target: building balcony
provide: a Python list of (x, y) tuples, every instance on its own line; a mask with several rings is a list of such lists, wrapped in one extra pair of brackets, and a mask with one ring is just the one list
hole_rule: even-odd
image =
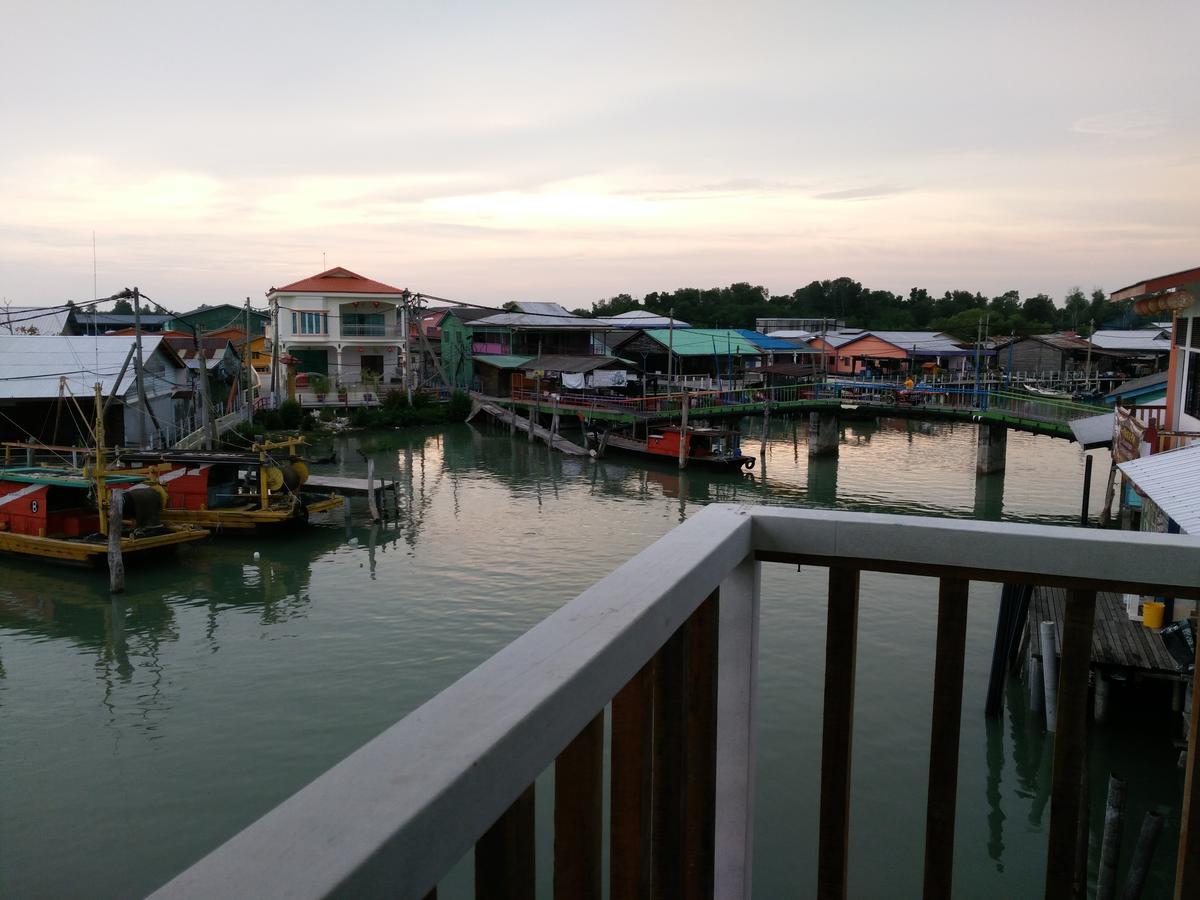
[(395, 340), (402, 335), (401, 327), (397, 325), (359, 324), (349, 324), (343, 323), (340, 327), (340, 335), (345, 338), (363, 339), (374, 338)]
[[(1184, 536), (817, 510), (712, 505), (689, 519), (166, 885), (154, 897), (271, 896), (429, 896), (449, 870), (471, 855), (480, 895), (533, 897), (536, 879), (534, 782), (553, 767), (552, 830), (554, 894), (561, 897), (600, 897), (605, 857), (612, 897), (657, 896), (743, 898), (751, 895), (757, 718), (777, 712), (758, 708), (759, 587), (764, 565), (783, 565), (803, 579), (818, 579), (828, 603), (822, 717), (805, 725), (821, 735), (820, 806), (795, 813), (820, 819), (813, 885), (798, 887), (800, 894), (847, 897), (860, 573), (877, 572), (936, 577), (937, 640), (932, 687), (932, 697), (923, 892), (928, 897), (951, 897), (967, 617), (971, 581), (1065, 587), (1045, 879), (1047, 897), (1072, 897), (1079, 833), (1081, 778), (1086, 761), (1089, 670), (1098, 591), (1200, 599), (1196, 570), (1200, 541)], [(1200, 897), (1200, 758), (1194, 717), (1186, 765), (1176, 897)], [(875, 841), (888, 841), (888, 821), (854, 822)], [(606, 753), (612, 778), (604, 791)]]

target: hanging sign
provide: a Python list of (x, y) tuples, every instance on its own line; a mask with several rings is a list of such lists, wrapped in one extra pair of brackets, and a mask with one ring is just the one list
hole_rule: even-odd
[(1142, 454), (1142, 445), (1146, 426), (1135, 417), (1131, 411), (1124, 407), (1117, 406), (1114, 415), (1114, 426), (1112, 448), (1112, 455), (1114, 460), (1119, 463), (1138, 459)]

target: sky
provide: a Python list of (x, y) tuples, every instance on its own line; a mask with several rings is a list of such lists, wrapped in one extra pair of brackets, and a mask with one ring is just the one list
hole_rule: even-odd
[(1194, 47), (1200, 4), (1189, 2), (794, 2), (419, 3), (393, 2), (18, 3), (6, 4), (0, 46), (0, 303), (45, 305), (106, 295), (133, 284), (172, 309), (245, 299), (260, 304), (266, 291), (337, 265), (413, 291), (491, 305), (514, 299), (555, 300), (573, 307), (613, 295), (748, 281), (782, 294), (815, 280), (848, 275), (873, 288), (1043, 292), (1060, 299), (1074, 285), (1109, 289), (1200, 263), (1200, 87)]

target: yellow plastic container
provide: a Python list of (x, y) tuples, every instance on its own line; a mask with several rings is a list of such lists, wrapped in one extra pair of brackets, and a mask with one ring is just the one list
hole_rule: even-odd
[(1161, 602), (1153, 601), (1146, 601), (1142, 603), (1143, 627), (1154, 629), (1161, 628), (1163, 624), (1165, 604)]

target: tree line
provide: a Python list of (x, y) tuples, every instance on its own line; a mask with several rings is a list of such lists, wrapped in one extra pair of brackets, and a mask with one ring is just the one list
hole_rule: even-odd
[(649, 292), (640, 301), (626, 293), (594, 302), (590, 309), (575, 309), (576, 314), (593, 317), (610, 316), (642, 308), (667, 316), (673, 308), (674, 316), (696, 327), (754, 328), (756, 318), (824, 318), (844, 321), (847, 326), (877, 330), (923, 330), (944, 332), (972, 341), (983, 321), (990, 335), (1027, 335), (1069, 330), (1086, 335), (1099, 326), (1134, 328), (1149, 321), (1133, 315), (1131, 303), (1114, 304), (1098, 286), (1088, 294), (1078, 287), (1070, 289), (1060, 305), (1044, 292), (1023, 299), (1015, 289), (990, 298), (981, 293), (962, 290), (947, 291), (937, 298), (923, 288), (912, 288), (907, 295), (867, 288), (847, 276), (831, 280), (815, 281), (786, 295), (771, 295), (765, 287), (744, 282), (716, 288), (681, 288), (668, 292)]

